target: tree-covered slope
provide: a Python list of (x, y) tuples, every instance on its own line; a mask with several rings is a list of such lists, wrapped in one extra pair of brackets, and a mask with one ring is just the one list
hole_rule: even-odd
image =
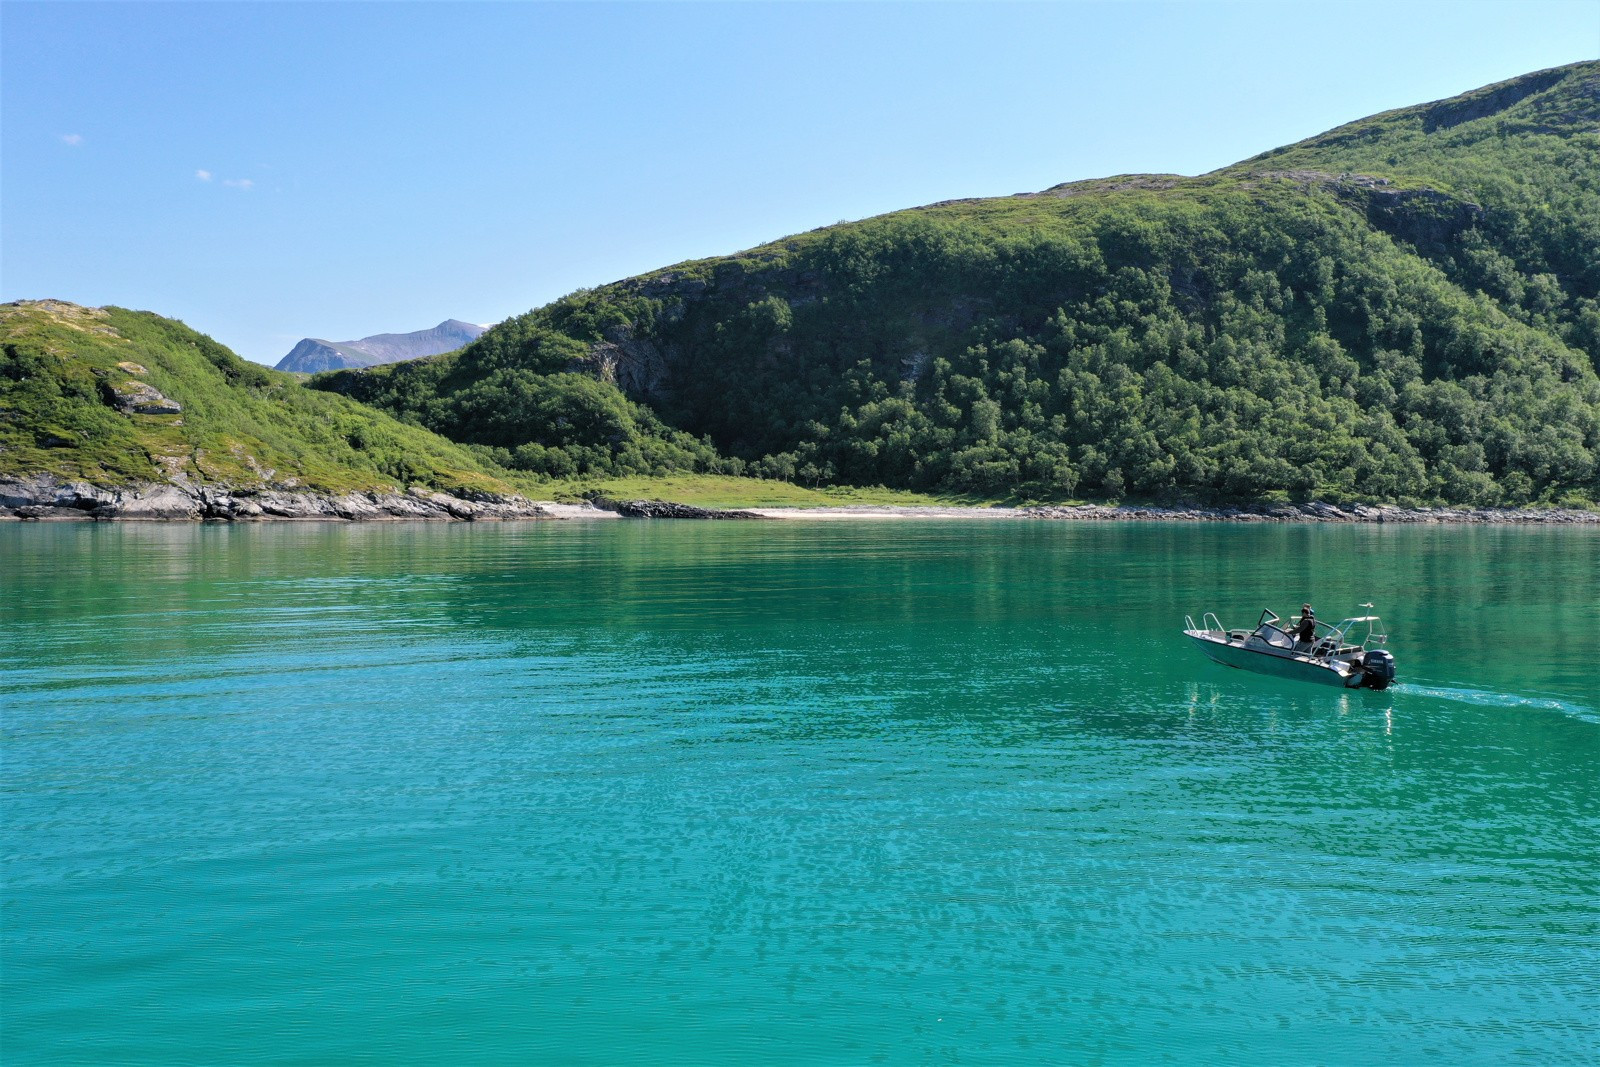
[(512, 492), (493, 469), (461, 446), (336, 395), (305, 389), (295, 378), (245, 361), (207, 337), (159, 315), (116, 308), (86, 308), (59, 301), (27, 301), (0, 306), (0, 478), (48, 475), (105, 486), (177, 480), (236, 488), (271, 487), (333, 492), (395, 488), (418, 483), (436, 488)]
[[(1403, 185), (1432, 185), (1474, 205), (1472, 224), (1445, 241), (1442, 234), (1398, 233), (1469, 292), (1484, 291), (1512, 316), (1545, 329), (1593, 355), (1600, 350), (1600, 100), (1600, 63), (1588, 63), (1534, 73), (1443, 101), (1389, 112), (1340, 127), (1301, 143), (1272, 151), (1230, 168), (1232, 174), (1270, 168), (1382, 174)], [(1383, 223), (1381, 206), (1373, 221)]]
[(315, 384), (391, 410), (535, 473), (729, 466), (808, 480), (1015, 493), (1263, 498), (1281, 495), (1487, 503), (1600, 496), (1600, 187), (1600, 64), (1586, 63), (1530, 75), (1442, 102), (1386, 113), (1203, 177), (1127, 176), (1004, 198), (948, 202), (803, 234), (733, 256), (685, 264), (572, 296), (499, 325), (458, 354), (324, 378)]

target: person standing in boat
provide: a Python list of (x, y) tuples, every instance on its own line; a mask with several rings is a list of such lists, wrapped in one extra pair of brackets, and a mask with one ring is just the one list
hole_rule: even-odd
[(1309, 644), (1314, 640), (1316, 622), (1314, 612), (1310, 603), (1303, 604), (1301, 615), (1295, 630), (1295, 636), (1299, 641)]

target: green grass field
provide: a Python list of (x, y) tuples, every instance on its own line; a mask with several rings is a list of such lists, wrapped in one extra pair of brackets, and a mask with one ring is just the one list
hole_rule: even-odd
[(1016, 502), (962, 495), (933, 494), (879, 487), (837, 487), (809, 488), (782, 481), (704, 474), (677, 474), (655, 477), (643, 476), (530, 483), (521, 488), (532, 497), (573, 503), (597, 494), (619, 499), (663, 500), (705, 507), (730, 508), (775, 507), (810, 507), (819, 508), (861, 505), (912, 506), (989, 506)]

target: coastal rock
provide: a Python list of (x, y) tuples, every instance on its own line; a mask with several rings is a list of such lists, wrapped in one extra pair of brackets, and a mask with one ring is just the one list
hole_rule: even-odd
[(42, 521), (93, 521), (94, 516), (88, 512), (77, 508), (46, 505), (25, 505), (14, 510), (14, 518)]
[(429, 506), (443, 509), (451, 515), (460, 519), (475, 519), (485, 510), (480, 506), (470, 501), (425, 489), (421, 487), (412, 487), (408, 492), (408, 496), (415, 502), (413, 506), (420, 507)]
[(0, 480), (0, 508), (17, 511), (31, 507), (71, 509), (89, 513), (114, 499), (114, 492), (79, 482), (61, 483), (48, 475), (32, 479), (12, 479)]
[(261, 508), (261, 518), (294, 519), (334, 519), (343, 518), (334, 507), (330, 498), (316, 494), (268, 491), (255, 495), (254, 502)]
[(93, 517), (129, 520), (196, 520), (203, 516), (203, 502), (194, 492), (175, 486), (148, 486), (146, 491), (129, 494), (118, 494), (117, 498), (95, 509)]
[(0, 479), (0, 518), (36, 520), (77, 519), (107, 521), (138, 520), (193, 521), (330, 520), (334, 521), (528, 519), (553, 517), (548, 510), (521, 497), (475, 492), (476, 501), (416, 486), (404, 493), (354, 492), (339, 494), (183, 483), (147, 483), (106, 489), (79, 482), (60, 482), (47, 474), (25, 479)]
[(260, 504), (247, 496), (235, 496), (225, 491), (219, 492), (208, 488), (200, 490), (207, 517), (231, 520), (245, 520), (261, 518), (265, 513)]
[(712, 509), (664, 501), (644, 500), (618, 501), (603, 497), (594, 497), (590, 501), (595, 507), (614, 512), (626, 518), (720, 519), (759, 519), (765, 517), (749, 511)]
[(1093, 505), (1045, 506), (1023, 509), (1024, 514), (1036, 518), (1104, 521), (1143, 520), (1147, 521), (1330, 522), (1529, 525), (1540, 524), (1569, 524), (1600, 525), (1600, 512), (1553, 508), (1496, 509), (1406, 508), (1393, 505), (1340, 505), (1319, 501), (1258, 507), (1153, 507), (1122, 505)]
[[(291, 489), (192, 484), (180, 481), (106, 488), (39, 475), (25, 478), (0, 478), (0, 519), (56, 521), (65, 520), (269, 521), (279, 520), (370, 521), (395, 520), (473, 521), (600, 517), (710, 519), (757, 519), (783, 516), (806, 517), (808, 509), (723, 510), (656, 500), (619, 501), (598, 496), (581, 505), (540, 504), (518, 496), (471, 490), (450, 494), (415, 486), (403, 493), (353, 492), (339, 495)], [(1497, 509), (1407, 508), (1391, 505), (1342, 505), (1313, 501), (1270, 506), (1164, 507), (1100, 504), (1053, 505), (1022, 508), (899, 507), (857, 506), (819, 510), (842, 516), (1030, 518), (1073, 521), (1174, 521), (1600, 525), (1600, 511), (1554, 508)]]

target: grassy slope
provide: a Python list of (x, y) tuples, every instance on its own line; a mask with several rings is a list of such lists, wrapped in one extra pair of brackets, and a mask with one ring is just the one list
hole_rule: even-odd
[[(608, 346), (625, 349), (616, 378), (675, 426), (775, 472), (793, 466), (814, 479), (1032, 496), (1198, 493), (1238, 498), (1289, 495), (1511, 503), (1596, 493), (1600, 450), (1600, 255), (1596, 64), (1579, 64), (1434, 104), (1390, 112), (1204, 177), (1134, 176), (1068, 185), (1033, 196), (945, 203), (804, 234), (733, 256), (688, 263), (571, 297), (503, 324), (458, 354), (319, 382), (412, 416), (455, 437), (501, 448), (553, 443), (537, 417), (487, 424), (462, 407), (460, 397), (490, 398), (571, 369)], [(626, 358), (670, 364), (665, 382), (629, 369)]]
[[(181, 475), (197, 483), (339, 491), (391, 488), (417, 482), (441, 489), (513, 490), (496, 472), (458, 445), (338, 396), (306, 389), (292, 377), (245, 362), (210, 339), (159, 315), (116, 308), (88, 309), (57, 302), (26, 302), (0, 307), (0, 476), (46, 473), (108, 486)], [(109, 403), (106, 390), (142, 382), (182, 405), (182, 414), (125, 414)]]

